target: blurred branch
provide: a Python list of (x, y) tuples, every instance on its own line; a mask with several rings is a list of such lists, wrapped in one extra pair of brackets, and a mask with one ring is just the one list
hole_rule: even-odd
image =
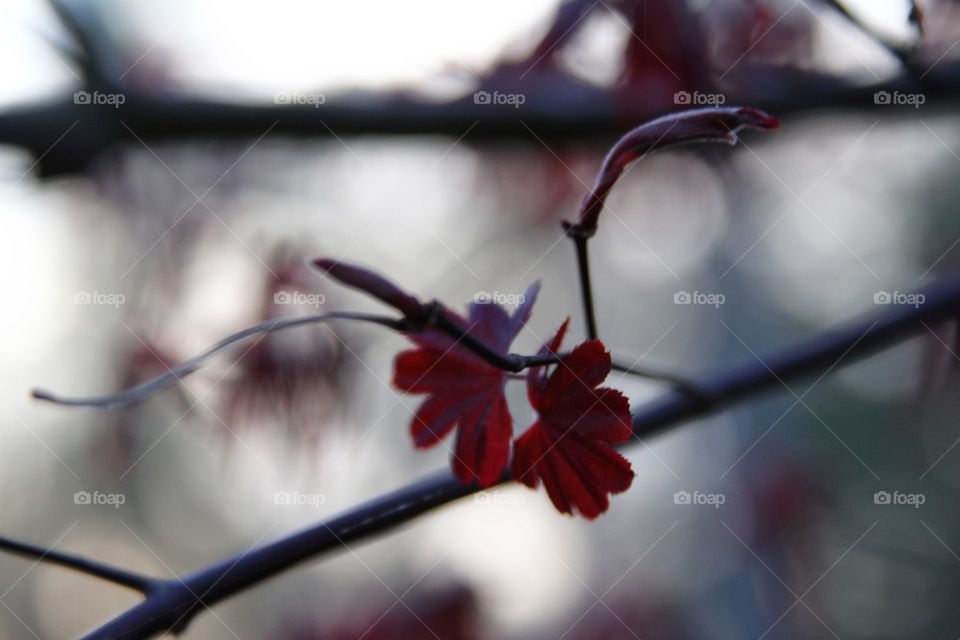
[(0, 550), (34, 559), (37, 562), (42, 562), (61, 566), (123, 586), (133, 589), (147, 595), (152, 593), (162, 586), (164, 581), (134, 573), (93, 560), (25, 543), (15, 541), (5, 537), (0, 537)]
[[(272, 136), (328, 138), (334, 136), (369, 135), (440, 135), (459, 136), (473, 124), (478, 123), (469, 135), (469, 142), (502, 140), (531, 141), (520, 117), (547, 143), (615, 134), (656, 114), (653, 110), (638, 109), (629, 119), (617, 117), (611, 100), (599, 99), (592, 105), (567, 114), (525, 108), (522, 113), (500, 113), (470, 104), (456, 103), (441, 106), (406, 102), (393, 106), (388, 102), (372, 106), (338, 105), (329, 103), (320, 108), (292, 106), (251, 106), (193, 99), (149, 98), (127, 93), (125, 104), (115, 107), (75, 104), (69, 99), (9, 109), (0, 114), (0, 143), (22, 148), (34, 157), (39, 175), (48, 177), (85, 171), (104, 152), (117, 146), (138, 142), (132, 132), (145, 144), (217, 139), (255, 138), (272, 127)], [(745, 100), (781, 115), (826, 107), (864, 109), (873, 108), (874, 91), (894, 91), (901, 85), (885, 85), (874, 88), (854, 88), (832, 94), (809, 94), (787, 103)], [(950, 90), (951, 97), (960, 96), (960, 82)]]
[(911, 0), (908, 21), (916, 26), (919, 32), (918, 37), (912, 45), (904, 46), (890, 40), (868, 26), (856, 15), (849, 10), (841, 0), (822, 0), (823, 3), (841, 15), (868, 36), (892, 53), (905, 67), (910, 68), (910, 60), (919, 44), (923, 29), (922, 12), (916, 0)]
[(116, 55), (109, 45), (110, 41), (95, 6), (88, 3), (82, 4), (69, 0), (48, 0), (49, 5), (64, 29), (73, 40), (75, 45), (73, 49), (62, 49), (84, 75), (90, 85), (102, 88), (116, 84), (118, 80), (108, 67)]
[[(545, 143), (614, 135), (663, 113), (656, 105), (639, 105), (626, 116), (619, 114), (612, 96), (601, 93), (571, 109), (558, 111), (556, 96), (530, 97), (521, 109), (474, 104), (472, 98), (441, 104), (430, 104), (391, 94), (356, 103), (345, 97), (316, 107), (304, 105), (248, 105), (182, 97), (156, 96), (124, 88), (122, 105), (75, 104), (72, 97), (10, 108), (0, 113), (0, 143), (23, 148), (35, 158), (38, 172), (45, 177), (84, 171), (104, 152), (119, 146), (218, 139), (255, 138), (269, 129), (272, 136), (324, 138), (357, 135), (445, 135), (459, 137), (470, 128), (469, 142), (508, 140), (540, 144), (529, 136), (532, 128)], [(795, 78), (791, 95), (730, 95), (729, 100), (754, 105), (782, 116), (825, 108), (866, 111), (881, 109), (892, 115), (898, 112), (873, 100), (876, 91), (924, 92), (928, 109), (939, 102), (948, 107), (960, 97), (960, 63), (941, 62), (936, 69), (943, 73), (926, 75), (921, 83), (905, 77), (871, 86), (849, 86), (833, 78), (810, 75)]]
[[(148, 144), (208, 139), (255, 138), (269, 130), (271, 134), (296, 138), (362, 135), (447, 135), (459, 138), (469, 129), (469, 142), (507, 139), (530, 142), (531, 128), (547, 143), (617, 133), (662, 114), (666, 105), (653, 103), (631, 104), (626, 113), (610, 91), (578, 83), (576, 100), (563, 100), (573, 80), (565, 76), (554, 78), (548, 89), (499, 76), (483, 79), (477, 89), (494, 92), (502, 82), (511, 83), (511, 91), (523, 91), (526, 99), (521, 109), (508, 105), (475, 104), (473, 95), (444, 103), (424, 102), (401, 92), (336, 97), (318, 105), (246, 104), (213, 100), (140, 89), (123, 82), (115, 67), (120, 57), (96, 4), (73, 0), (48, 0), (76, 48), (66, 52), (83, 76), (79, 92), (123, 95), (123, 104), (104, 105), (77, 103), (75, 96), (61, 96), (0, 111), (0, 143), (20, 147), (31, 154), (41, 177), (85, 171), (105, 152), (129, 143)], [(833, 75), (755, 63), (748, 72), (755, 80), (751, 90), (727, 95), (727, 102), (755, 105), (783, 116), (825, 108), (865, 110), (885, 107), (873, 101), (877, 91), (924, 92), (931, 107), (939, 98), (946, 102), (960, 98), (960, 62), (943, 59), (919, 74), (909, 51), (888, 41), (865, 25), (838, 0), (822, 1), (892, 51), (904, 64), (900, 76), (865, 87)], [(569, 2), (562, 5), (551, 30), (538, 46), (536, 61), (554, 50), (595, 3)], [(919, 6), (914, 2), (910, 19), (922, 30)]]
[[(228, 558), (176, 581), (169, 581), (137, 605), (86, 636), (87, 640), (143, 638), (169, 630), (182, 630), (198, 611), (322, 554), (341, 548), (394, 528), (440, 506), (479, 491), (475, 486), (463, 486), (448, 472), (442, 472), (368, 502), (344, 514), (300, 532)], [(755, 395), (780, 387), (816, 372), (828, 372), (926, 330), (929, 324), (960, 315), (960, 273), (954, 273), (922, 291), (926, 301), (920, 306), (894, 306), (762, 358), (752, 358), (739, 365), (721, 369), (702, 376), (695, 386), (706, 394), (698, 399), (677, 389), (635, 410), (632, 425), (637, 439), (664, 432), (668, 428)], [(500, 483), (509, 482), (509, 474), (505, 472)]]

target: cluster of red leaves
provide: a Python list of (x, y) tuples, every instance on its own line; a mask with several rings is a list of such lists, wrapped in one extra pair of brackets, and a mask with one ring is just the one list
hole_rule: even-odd
[[(465, 318), (436, 304), (425, 304), (380, 275), (363, 268), (321, 258), (313, 263), (328, 275), (395, 308), (403, 315), (407, 334), (416, 347), (397, 355), (393, 382), (401, 391), (428, 395), (415, 414), (410, 429), (416, 447), (434, 447), (456, 428), (456, 441), (452, 455), (452, 471), (461, 483), (488, 487), (509, 476), (533, 488), (542, 483), (558, 511), (594, 519), (609, 508), (609, 495), (628, 489), (634, 476), (630, 464), (611, 445), (628, 440), (632, 433), (628, 401), (619, 391), (599, 386), (611, 371), (611, 357), (599, 340), (589, 340), (561, 358), (558, 351), (567, 327), (566, 321), (540, 354), (558, 356), (549, 376), (544, 365), (529, 369), (527, 379), (529, 401), (540, 417), (514, 442), (512, 463), (508, 469), (514, 423), (503, 391), (509, 375), (477, 352), (478, 343), (500, 356), (507, 356), (510, 345), (528, 321), (540, 285), (530, 286), (520, 307), (512, 314), (493, 302), (472, 303)], [(775, 129), (780, 125), (776, 118), (760, 110), (741, 106), (689, 110), (655, 119), (628, 132), (609, 150), (591, 190), (582, 202), (577, 221), (564, 223), (567, 232), (582, 242), (595, 234), (605, 199), (629, 165), (650, 152), (681, 144), (710, 141), (735, 143), (742, 128)]]
[[(428, 396), (416, 411), (410, 427), (415, 447), (428, 448), (439, 443), (456, 428), (456, 441), (452, 454), (451, 469), (460, 482), (488, 487), (509, 476), (535, 489), (541, 480), (558, 511), (594, 519), (609, 508), (608, 495), (628, 489), (634, 475), (629, 463), (609, 445), (629, 439), (632, 433), (628, 401), (619, 391), (599, 386), (611, 370), (610, 355), (599, 340), (586, 341), (554, 364), (549, 376), (544, 365), (528, 370), (528, 397), (540, 417), (515, 441), (513, 463), (509, 465), (514, 423), (504, 394), (508, 374), (477, 355), (456, 338), (430, 324), (428, 307), (381, 276), (365, 269), (329, 260), (316, 260), (314, 265), (344, 284), (357, 288), (401, 311), (407, 319), (417, 321), (407, 335), (415, 347), (396, 356), (393, 383), (402, 391)], [(511, 314), (494, 302), (473, 302), (465, 317), (443, 308), (447, 320), (500, 355), (507, 355), (511, 344), (528, 321), (539, 290), (539, 282), (527, 289), (521, 305)], [(567, 326), (566, 321), (541, 354), (557, 354)]]
[[(507, 465), (513, 424), (504, 393), (508, 373), (491, 365), (449, 336), (433, 329), (408, 335), (417, 348), (400, 353), (395, 360), (394, 385), (404, 392), (429, 394), (412, 419), (411, 434), (417, 447), (426, 448), (435, 445), (458, 425), (456, 444), (452, 457), (452, 471), (461, 483), (477, 482), (482, 487), (494, 485)], [(467, 319), (451, 313), (457, 324), (501, 354), (506, 354), (511, 344), (528, 320), (539, 289), (539, 283), (535, 283), (526, 292), (523, 302), (511, 316), (498, 304), (473, 302), (470, 306)]]

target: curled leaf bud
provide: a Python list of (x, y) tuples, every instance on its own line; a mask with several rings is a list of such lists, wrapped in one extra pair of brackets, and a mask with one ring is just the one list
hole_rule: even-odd
[(322, 272), (329, 275), (344, 285), (364, 292), (401, 312), (406, 317), (412, 319), (422, 315), (424, 306), (417, 298), (403, 291), (396, 285), (377, 273), (365, 268), (326, 258), (319, 258), (312, 261), (312, 265)]
[(779, 121), (774, 117), (758, 109), (746, 107), (724, 107), (692, 110), (667, 115), (636, 127), (621, 138), (611, 149), (604, 160), (591, 191), (583, 200), (578, 221), (574, 223), (564, 222), (564, 227), (568, 233), (589, 238), (596, 233), (598, 218), (608, 195), (627, 166), (633, 161), (654, 151), (682, 144), (711, 141), (735, 144), (738, 131), (745, 127), (769, 130), (779, 128)]

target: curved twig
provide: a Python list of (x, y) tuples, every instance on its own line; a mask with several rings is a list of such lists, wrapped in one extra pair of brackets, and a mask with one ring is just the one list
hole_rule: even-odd
[(182, 380), (182, 378), (194, 372), (214, 356), (251, 337), (309, 324), (325, 323), (331, 320), (352, 320), (373, 323), (400, 331), (404, 326), (401, 321), (384, 316), (343, 312), (316, 314), (290, 318), (281, 318), (268, 320), (223, 338), (207, 350), (155, 377), (115, 394), (90, 397), (73, 397), (61, 396), (39, 388), (33, 389), (30, 394), (36, 399), (62, 405), (108, 409), (136, 404)]
[[(115, 394), (86, 397), (71, 397), (59, 395), (37, 387), (31, 391), (32, 398), (64, 406), (86, 407), (104, 409), (129, 406), (144, 401), (152, 395), (166, 389), (197, 370), (213, 357), (234, 346), (252, 337), (310, 324), (325, 323), (332, 320), (352, 320), (377, 324), (404, 333), (410, 330), (407, 322), (384, 316), (347, 312), (333, 312), (289, 318), (271, 319), (225, 337), (200, 354), (171, 368), (166, 372)], [(540, 355), (500, 354), (452, 321), (438, 302), (431, 305), (436, 309), (428, 324), (458, 341), (489, 363), (504, 370), (515, 373), (530, 367), (557, 363), (564, 355)]]

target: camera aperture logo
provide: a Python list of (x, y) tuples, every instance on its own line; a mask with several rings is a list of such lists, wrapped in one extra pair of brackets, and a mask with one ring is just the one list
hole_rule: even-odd
[(883, 291), (879, 291), (873, 294), (874, 304), (881, 305), (908, 305), (918, 308), (925, 303), (925, 295), (920, 293), (902, 293), (898, 291), (891, 292)]
[(89, 492), (87, 491), (78, 491), (74, 493), (73, 500), (75, 505), (107, 505), (112, 506), (117, 509), (126, 502), (126, 498), (124, 494), (120, 493), (105, 493), (98, 491)]
[(278, 291), (274, 294), (273, 299), (274, 304), (281, 305), (301, 305), (312, 306), (318, 309), (325, 301), (325, 296), (322, 294), (306, 293), (298, 291), (287, 291)]
[(74, 93), (73, 100), (74, 104), (83, 105), (111, 106), (117, 109), (125, 103), (126, 99), (125, 95), (121, 93), (105, 93), (97, 91), (90, 92), (81, 90)]
[(674, 104), (679, 105), (702, 106), (722, 106), (726, 101), (726, 96), (721, 93), (703, 93), (699, 91), (687, 92), (689, 91), (679, 91), (674, 94), (673, 98)]
[(678, 291), (673, 295), (674, 304), (681, 305), (702, 305), (711, 306), (718, 308), (725, 303), (725, 295), (721, 293), (709, 293), (696, 291), (692, 292), (682, 291)]
[(879, 105), (895, 105), (900, 106), (904, 105), (911, 106), (918, 110), (926, 101), (926, 96), (921, 93), (906, 93), (898, 91), (891, 92), (883, 90), (884, 91), (877, 91), (874, 95), (874, 104)]
[(280, 505), (307, 506), (318, 508), (326, 502), (325, 495), (317, 493), (304, 493), (297, 491), (290, 492), (286, 491), (282, 491), (274, 493), (274, 504)]
[(525, 301), (525, 296), (521, 294), (502, 293), (498, 291), (491, 292), (483, 291), (479, 291), (473, 297), (473, 302), (477, 304), (522, 305)]
[(875, 505), (911, 506), (918, 510), (926, 501), (925, 494), (919, 493), (904, 493), (897, 491), (890, 492), (886, 491), (879, 491), (874, 494), (873, 500)]
[(526, 102), (526, 98), (524, 94), (520, 93), (504, 93), (497, 91), (490, 92), (486, 91), (479, 91), (473, 94), (474, 103), (478, 105), (510, 105), (517, 109)]
[(273, 95), (273, 103), (279, 105), (304, 106), (312, 106), (317, 109), (326, 102), (325, 94), (319, 93), (292, 92), (280, 92)]
[(118, 293), (108, 293), (96, 291), (91, 292), (85, 291), (76, 291), (73, 297), (74, 303), (80, 305), (102, 305), (111, 306), (117, 308), (125, 303), (125, 295)]
[(674, 494), (673, 499), (674, 504), (679, 505), (696, 505), (694, 506), (705, 505), (712, 506), (717, 509), (726, 502), (725, 494), (719, 493), (705, 493), (698, 491), (688, 492), (690, 491), (679, 491)]
[(474, 495), (474, 502), (477, 504), (483, 504), (502, 505), (518, 507), (524, 504), (526, 499), (524, 494), (510, 491), (499, 491), (485, 490), (479, 492)]

